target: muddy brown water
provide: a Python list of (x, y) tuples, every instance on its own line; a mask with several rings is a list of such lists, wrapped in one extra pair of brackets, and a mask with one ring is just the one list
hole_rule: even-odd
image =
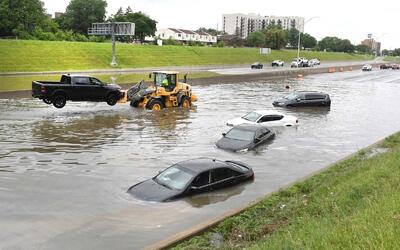
[[(199, 98), (196, 109), (188, 111), (178, 109), (155, 112), (134, 109), (127, 105), (110, 107), (102, 103), (68, 103), (64, 109), (59, 110), (33, 99), (1, 99), (0, 105), (0, 249), (139, 249), (255, 200), (354, 152), (400, 129), (400, 71), (388, 70), (369, 72), (351, 72), (308, 76), (302, 80), (295, 79), (203, 85), (193, 87)], [(254, 167), (256, 177), (254, 182), (173, 202), (164, 203), (144, 202), (131, 197), (126, 191), (131, 185), (151, 177), (174, 162), (203, 156), (244, 161)], [(272, 109), (271, 102), (292, 90), (322, 90), (331, 94), (332, 104), (331, 109), (301, 109), (279, 110), (299, 117), (300, 125), (296, 128), (275, 129), (277, 134), (273, 141), (251, 152), (235, 154), (217, 149), (214, 144), (227, 129), (224, 122), (254, 109)], [(283, 87), (288, 84), (292, 87), (288, 91)]]

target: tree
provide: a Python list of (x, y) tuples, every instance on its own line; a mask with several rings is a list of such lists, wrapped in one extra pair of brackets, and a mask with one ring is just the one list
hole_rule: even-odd
[(293, 48), (297, 48), (298, 46), (298, 38), (299, 32), (296, 28), (292, 28), (286, 31), (287, 35), (287, 40), (289, 45)]
[(209, 34), (213, 36), (217, 36), (222, 34), (222, 31), (219, 31), (215, 29), (209, 28), (200, 27), (197, 31), (198, 32), (204, 32)]
[(86, 34), (88, 29), (92, 23), (99, 22), (104, 22), (107, 4), (106, 0), (71, 0), (67, 7), (66, 11), (61, 20), (61, 27), (66, 30), (72, 30), (82, 34)]
[(282, 29), (276, 28), (271, 28), (273, 29), (269, 29), (265, 30), (265, 37), (266, 35), (265, 43), (266, 47), (268, 47), (272, 49), (279, 49), (277, 50), (284, 48), (287, 43), (286, 33)]
[(342, 40), (341, 40), (339, 44), (339, 51), (342, 52), (350, 53), (354, 52), (354, 48), (355, 48), (353, 44), (352, 44), (350, 40), (346, 39)]
[[(130, 22), (135, 23), (135, 35), (133, 38), (139, 39), (143, 42), (145, 37), (154, 35), (156, 30), (157, 21), (154, 20), (145, 14), (141, 12), (133, 12), (131, 8), (129, 6), (124, 13), (121, 8), (119, 9), (116, 14), (112, 15), (109, 21), (116, 22)], [(131, 41), (133, 37), (120, 37), (119, 40)]]
[(34, 29), (42, 24), (47, 18), (43, 4), (40, 0), (0, 0), (0, 36), (4, 36), (15, 35), (20, 32), (31, 33)]
[(317, 45), (317, 41), (316, 38), (315, 38), (309, 34), (305, 33), (302, 33), (301, 38), (301, 46), (305, 48), (313, 48)]
[(265, 43), (266, 37), (264, 33), (259, 31), (255, 31), (257, 32), (253, 32), (246, 38), (246, 42), (248, 46), (255, 47), (262, 47)]

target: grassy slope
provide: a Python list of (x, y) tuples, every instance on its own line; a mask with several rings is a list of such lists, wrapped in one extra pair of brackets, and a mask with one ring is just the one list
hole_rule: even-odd
[(175, 249), (214, 249), (211, 240), (217, 232), (224, 237), (220, 249), (352, 249), (400, 249), (399, 235), (400, 231), (400, 132), (386, 139), (382, 146), (389, 148), (388, 152), (367, 158), (368, 152), (362, 151), (352, 158), (341, 162), (321, 173), (265, 199), (253, 207), (236, 216), (227, 219), (211, 229), (178, 245)]
[[(44, 81), (59, 81), (60, 75), (39, 75), (35, 76), (20, 76), (16, 77), (12, 76), (0, 76), (0, 92), (4, 91), (27, 90), (31, 89), (31, 82), (35, 80)], [(112, 79), (113, 77), (118, 84), (128, 84), (135, 83), (143, 79), (148, 81), (148, 74), (118, 74), (114, 75), (110, 74), (104, 74), (98, 75), (94, 74), (94, 76), (105, 82), (113, 82)], [(209, 72), (189, 72), (188, 76), (188, 80), (190, 83), (190, 79), (193, 78), (209, 77), (217, 75), (217, 73)]]
[[(110, 68), (111, 54), (111, 43), (105, 43), (55, 42), (44, 41), (0, 40), (0, 72), (52, 71), (57, 70), (77, 70), (100, 69)], [(129, 44), (117, 44), (117, 59), (119, 68), (131, 68), (155, 66), (177, 66), (198, 65), (221, 64), (235, 64), (250, 63), (256, 61), (271, 61), (275, 59), (280, 59), (289, 61), (296, 56), (296, 51), (283, 50), (279, 51), (273, 51), (271, 55), (260, 55), (258, 49), (254, 48), (222, 48), (200, 47), (178, 46), (137, 46)], [(367, 58), (363, 55), (356, 55), (341, 53), (315, 52), (307, 52), (305, 51), (300, 54), (310, 58), (319, 58), (322, 60), (364, 60)]]
[(400, 57), (388, 56), (383, 59), (388, 62), (400, 63)]

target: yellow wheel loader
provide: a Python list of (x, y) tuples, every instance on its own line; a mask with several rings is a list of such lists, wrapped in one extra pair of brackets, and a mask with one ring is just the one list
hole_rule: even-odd
[(160, 110), (166, 108), (177, 107), (190, 108), (193, 102), (197, 101), (197, 97), (192, 93), (192, 89), (190, 85), (186, 83), (187, 76), (185, 74), (183, 83), (178, 81), (179, 73), (170, 71), (156, 71), (149, 75), (150, 79), (153, 75), (153, 82), (150, 87), (146, 88), (143, 80), (128, 90), (120, 102), (125, 102), (129, 101), (131, 106), (141, 108), (145, 108), (151, 110)]

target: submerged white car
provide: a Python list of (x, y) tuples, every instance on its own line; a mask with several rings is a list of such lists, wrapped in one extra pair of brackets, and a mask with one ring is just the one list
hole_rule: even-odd
[(264, 126), (270, 127), (277, 126), (295, 126), (299, 124), (297, 117), (290, 115), (286, 115), (282, 113), (272, 110), (257, 110), (249, 113), (241, 117), (229, 120), (225, 123), (229, 126), (234, 126), (242, 124), (260, 124)]

